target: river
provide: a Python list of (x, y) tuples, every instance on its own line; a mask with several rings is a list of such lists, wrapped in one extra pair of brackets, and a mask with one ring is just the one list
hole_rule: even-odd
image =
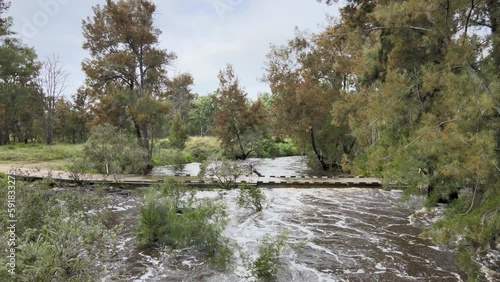
[[(456, 265), (453, 252), (443, 246), (438, 246), (419, 236), (423, 229), (438, 218), (444, 208), (439, 208), (431, 213), (422, 213), (415, 217), (415, 211), (422, 208), (422, 198), (414, 197), (404, 201), (401, 191), (386, 191), (379, 189), (346, 188), (342, 189), (303, 189), (280, 188), (276, 189), (262, 189), (267, 199), (263, 212), (255, 214), (236, 206), (237, 191), (199, 191), (196, 197), (216, 197), (221, 194), (229, 212), (230, 221), (225, 233), (242, 252), (252, 258), (256, 258), (259, 241), (267, 234), (276, 236), (284, 231), (288, 232), (287, 247), (280, 257), (279, 281), (465, 281), (465, 276)], [(169, 249), (139, 248), (133, 239), (135, 222), (140, 208), (140, 201), (135, 197), (113, 196), (111, 207), (114, 223), (123, 223), (124, 227), (117, 236), (119, 243), (110, 249), (112, 260), (107, 266), (107, 275), (104, 281), (254, 281), (237, 252), (227, 271), (219, 272), (198, 258), (195, 252), (188, 249), (176, 252)], [(303, 162), (296, 159), (261, 160), (255, 167), (266, 174), (286, 175), (305, 174), (306, 167)], [(278, 168), (272, 162), (288, 164)], [(186, 173), (196, 173), (193, 165)], [(266, 166), (272, 167), (273, 171), (266, 170)]]

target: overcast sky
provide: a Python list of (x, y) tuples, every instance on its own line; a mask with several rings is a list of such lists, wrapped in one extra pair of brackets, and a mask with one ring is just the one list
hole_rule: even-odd
[[(264, 62), (271, 43), (282, 44), (293, 37), (295, 26), (302, 30), (317, 31), (326, 23), (326, 14), (338, 15), (337, 7), (318, 3), (313, 0), (155, 0), (157, 7), (154, 24), (164, 32), (159, 39), (161, 47), (173, 51), (178, 55), (178, 59), (169, 71), (171, 76), (181, 72), (188, 72), (193, 75), (195, 84), (193, 91), (201, 95), (213, 92), (218, 86), (217, 73), (228, 63), (233, 64), (237, 75), (251, 98), (256, 98), (259, 92), (269, 92), (268, 85), (259, 81), (264, 73)], [(40, 59), (44, 59), (54, 54), (59, 54), (64, 67), (70, 75), (66, 96), (70, 97), (83, 82), (85, 77), (80, 67), (83, 59), (88, 57), (88, 53), (81, 48), (83, 41), (81, 21), (92, 14), (92, 6), (105, 3), (105, 0), (13, 0), (8, 14), (14, 18), (14, 29), (26, 45), (35, 47)]]

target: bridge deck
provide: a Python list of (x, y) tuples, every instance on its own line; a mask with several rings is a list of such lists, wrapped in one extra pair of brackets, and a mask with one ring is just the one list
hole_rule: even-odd
[[(363, 188), (368, 187), (379, 188), (383, 185), (379, 179), (371, 177), (353, 177), (345, 178), (308, 176), (304, 175), (294, 176), (260, 176), (239, 176), (235, 185), (240, 185), (244, 183), (260, 187), (275, 188), (315, 188), (326, 187), (337, 188), (358, 187)], [(43, 170), (34, 168), (14, 168), (0, 167), (0, 172), (9, 173), (16, 176), (20, 179), (35, 180), (49, 177), (55, 180), (66, 182), (79, 182), (85, 184), (91, 184), (100, 183), (104, 184), (134, 187), (139, 187), (152, 185), (163, 181), (165, 176), (110, 175), (95, 174), (75, 175), (68, 172)], [(202, 178), (196, 176), (186, 175), (176, 175), (175, 178), (191, 186), (204, 187), (212, 187), (218, 184), (217, 179), (213, 176)]]

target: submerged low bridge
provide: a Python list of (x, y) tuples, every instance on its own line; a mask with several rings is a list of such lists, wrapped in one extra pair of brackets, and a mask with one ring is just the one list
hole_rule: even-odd
[[(153, 175), (149, 176), (127, 175), (78, 174), (62, 171), (43, 170), (36, 168), (16, 168), (0, 167), (0, 172), (6, 173), (15, 176), (20, 180), (33, 181), (48, 178), (52, 178), (53, 180), (68, 183), (78, 183), (84, 185), (91, 185), (100, 184), (113, 186), (130, 187), (141, 187), (148, 186), (163, 182), (167, 177), (172, 177), (191, 186), (203, 188), (215, 187), (219, 184), (219, 180), (215, 176), (211, 175), (202, 178), (187, 174), (177, 174), (173, 176), (161, 176)], [(371, 177), (332, 177), (303, 175), (291, 176), (277, 176), (273, 175), (265, 176), (255, 176), (243, 175), (238, 177), (234, 184), (235, 187), (244, 184), (267, 188), (347, 188), (351, 187), (368, 188), (381, 188), (382, 184), (379, 179)]]

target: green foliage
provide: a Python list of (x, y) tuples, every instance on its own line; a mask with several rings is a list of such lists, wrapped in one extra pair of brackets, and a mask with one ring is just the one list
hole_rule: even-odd
[(194, 82), (192, 75), (188, 73), (182, 73), (172, 78), (167, 80), (167, 89), (165, 93), (169, 100), (172, 105), (172, 107), (175, 111), (174, 120), (178, 114), (180, 118), (185, 123), (182, 124), (187, 132), (187, 121), (189, 117), (189, 114), (192, 110), (194, 106), (194, 101), (196, 94), (192, 93), (191, 88)]
[[(26, 47), (19, 39), (15, 38), (10, 30), (10, 26), (11, 20), (2, 18), (0, 29), (0, 70), (0, 145), (4, 145), (10, 142), (23, 142), (27, 143), (42, 137), (44, 133), (41, 122), (44, 118), (44, 112), (41, 106), (43, 96), (40, 90), (36, 87), (37, 83), (36, 81), (40, 66), (34, 48)], [(1, 3), (2, 14), (7, 7)]]
[(229, 246), (229, 239), (222, 234), (227, 223), (227, 216), (224, 205), (220, 202), (209, 199), (195, 199), (193, 194), (185, 185), (172, 180), (168, 180), (163, 184), (147, 191), (144, 205), (141, 209), (136, 230), (136, 238), (140, 244), (154, 244), (167, 245), (177, 249), (182, 249), (188, 247), (194, 247), (203, 253), (210, 262), (221, 268), (225, 268), (232, 256), (232, 251)]
[(246, 159), (249, 155), (255, 151), (258, 143), (262, 138), (264, 133), (261, 127), (264, 123), (265, 115), (263, 108), (263, 102), (259, 99), (252, 103), (247, 99), (247, 94), (241, 87), (237, 78), (231, 65), (227, 65), (225, 69), (220, 71), (218, 76), (219, 80), (219, 86), (213, 98), (216, 109), (213, 115), (215, 124), (214, 133), (220, 139), (222, 148), (223, 148), (227, 157), (239, 159)]
[(481, 274), (481, 270), (479, 265), (472, 259), (471, 253), (473, 253), (477, 250), (473, 249), (475, 248), (467, 249), (468, 248), (461, 246), (458, 251), (456, 260), (458, 265), (467, 275), (468, 281), (471, 282), (476, 282), (481, 281), (479, 278)]
[(90, 117), (86, 111), (88, 107), (85, 92), (78, 90), (78, 92), (74, 98), (74, 101), (70, 101), (62, 97), (55, 101), (53, 123), (54, 137), (58, 140), (70, 143), (82, 143), (86, 141), (89, 130), (88, 121)]
[(215, 176), (218, 180), (219, 186), (224, 189), (229, 189), (233, 188), (235, 182), (240, 175), (244, 174), (244, 170), (237, 162), (224, 158), (216, 157), (212, 157), (201, 163), (199, 177), (211, 176), (211, 175)]
[(427, 231), (424, 235), (429, 236), (439, 243), (451, 243), (463, 250), (470, 250), (472, 254), (477, 251), (488, 247), (490, 243), (495, 242), (500, 238), (500, 188), (487, 190), (482, 196), (476, 190), (476, 195), (468, 195), (457, 200), (446, 210), (445, 217), (434, 225), (431, 230)]
[[(84, 40), (83, 48), (89, 51), (91, 58), (82, 61), (82, 68), (86, 75), (87, 86), (92, 99), (96, 102), (92, 110), (101, 124), (106, 122), (125, 129), (130, 129), (140, 141), (140, 146), (146, 151), (146, 164), (143, 168), (150, 169), (153, 147), (155, 136), (159, 136), (169, 110), (169, 102), (165, 92), (168, 81), (166, 67), (172, 63), (176, 58), (175, 54), (159, 47), (158, 41), (161, 31), (154, 26), (154, 14), (156, 10), (155, 4), (150, 1), (121, 0), (117, 1), (108, 1), (103, 5), (96, 5), (93, 9), (93, 15), (82, 22)], [(189, 83), (182, 82), (181, 85), (188, 87)], [(179, 93), (178, 89), (169, 89), (175, 93)]]
[(157, 185), (156, 188), (161, 191), (162, 195), (167, 197), (173, 200), (176, 208), (180, 209), (184, 208), (185, 203), (189, 204), (193, 202), (196, 192), (197, 191), (187, 186), (189, 185), (178, 181), (174, 178), (168, 178), (162, 183)]
[(164, 239), (167, 235), (168, 222), (167, 222), (169, 210), (168, 211), (168, 206), (158, 199), (159, 194), (151, 191), (146, 194), (145, 202), (140, 212), (136, 234), (137, 241), (141, 244), (148, 244), (157, 242)]
[(182, 170), (184, 166), (187, 162), (184, 154), (181, 150), (177, 149), (161, 149), (157, 151), (153, 157), (154, 165), (163, 166), (161, 165), (166, 165), (171, 166), (176, 170)]
[(212, 156), (222, 156), (222, 151), (219, 142), (213, 137), (202, 137), (204, 138), (196, 137), (191, 137), (188, 141), (184, 150), (185, 154), (187, 154), (192, 158), (189, 160), (196, 162), (202, 162), (206, 160)]
[(278, 134), (297, 140), (321, 167), (324, 170), (339, 169), (343, 153), (353, 158), (355, 149), (355, 140), (350, 133), (350, 129), (345, 118), (334, 123), (331, 107), (342, 98), (340, 91), (349, 88), (347, 70), (342, 60), (343, 51), (339, 52), (341, 41), (333, 37), (329, 40), (319, 37), (309, 41), (305, 34), (297, 32), (296, 37), (283, 46), (272, 46), (267, 56), (268, 60), (266, 67), (267, 73), (265, 79), (269, 82), (272, 94), (269, 102), (272, 108), (271, 115), (274, 128)]
[[(41, 189), (38, 183), (28, 184), (18, 181), (16, 188), (16, 241), (17, 245), (16, 260), (16, 281), (95, 281), (101, 278), (103, 269), (102, 265), (107, 259), (108, 251), (113, 232), (105, 227), (104, 222), (106, 214), (101, 212), (107, 205), (107, 198), (100, 192), (56, 192)], [(9, 281), (10, 275), (7, 271), (6, 257), (2, 256), (0, 260), (0, 280)], [(5, 201), (0, 201), (0, 216), (7, 219), (7, 209)], [(6, 180), (0, 183), (0, 194), (6, 194)], [(0, 245), (1, 249), (8, 249), (7, 240), (1, 240)], [(7, 221), (0, 221), (0, 229), (7, 230)], [(2, 237), (7, 238), (8, 233), (2, 233)]]
[(82, 182), (86, 177), (86, 175), (89, 171), (89, 167), (88, 165), (82, 157), (76, 157), (72, 159), (65, 165), (64, 169), (69, 173), (70, 179), (76, 182), (77, 183), (82, 183)]
[(286, 241), (288, 237), (287, 233), (283, 233), (275, 238), (271, 238), (269, 235), (265, 235), (260, 243), (259, 248), (258, 256), (251, 266), (253, 274), (257, 277), (259, 281), (268, 282), (277, 281), (278, 279), (279, 259), (281, 252), (287, 245)]
[(237, 204), (239, 207), (252, 209), (255, 212), (261, 212), (263, 209), (263, 205), (267, 199), (261, 189), (256, 186), (242, 185), (239, 191), (239, 195), (237, 199)]
[(294, 156), (299, 154), (296, 143), (292, 139), (288, 138), (284, 139), (278, 138), (267, 138), (260, 141), (256, 150), (257, 157), (264, 158), (269, 158), (289, 156)]
[(177, 112), (174, 116), (169, 132), (169, 137), (168, 135), (169, 142), (171, 147), (177, 149), (182, 150), (185, 148), (185, 144), (188, 138), (188, 130), (186, 125), (182, 119), (181, 115)]
[(194, 101), (194, 106), (189, 113), (189, 118), (190, 126), (192, 134), (203, 136), (212, 134), (212, 129), (215, 125), (213, 115), (216, 109), (214, 102), (213, 95), (209, 95), (203, 96), (197, 96)]
[[(75, 213), (70, 219), (59, 217), (55, 218), (46, 224), (38, 234), (35, 240), (23, 245), (19, 247), (19, 258), (18, 269), (22, 269), (22, 281), (94, 281), (101, 275), (102, 267), (96, 265), (96, 261), (105, 259), (105, 252), (102, 250), (91, 250), (95, 248), (106, 248), (106, 244), (110, 237), (104, 226), (82, 220), (82, 213)], [(63, 215), (70, 215), (66, 213)]]
[[(453, 199), (457, 192), (460, 198), (451, 205), (445, 216), (428, 234), (438, 242), (454, 245), (460, 250), (459, 263), (468, 272), (469, 280), (477, 279), (477, 269), (469, 263), (475, 260), (465, 255), (475, 256), (497, 240), (499, 232), (498, 224), (500, 153), (500, 87), (498, 81), (500, 70), (500, 53), (491, 50), (500, 50), (500, 22), (490, 20), (499, 16), (500, 8), (495, 1), (451, 1), (445, 7), (438, 1), (417, 0), (413, 1), (361, 1), (347, 1), (340, 13), (341, 17), (322, 32), (307, 38), (299, 36), (284, 47), (271, 49), (268, 76), (280, 121), (298, 120), (298, 129), (303, 130), (314, 125), (313, 121), (323, 118), (326, 111), (317, 106), (312, 111), (292, 118), (294, 113), (317, 103), (323, 97), (333, 99), (324, 103), (331, 107), (331, 120), (335, 126), (348, 127), (341, 135), (353, 137), (356, 143), (354, 154), (342, 153), (342, 167), (353, 172), (383, 177), (384, 184), (404, 186), (407, 194), (427, 194), (427, 205), (431, 206), (440, 201)], [(335, 86), (336, 81), (345, 85), (337, 92), (325, 92), (325, 85)], [(329, 148), (340, 144), (331, 138), (326, 144)], [(305, 88), (299, 88), (310, 80), (314, 83)], [(318, 132), (316, 136), (324, 136), (328, 131)], [(334, 55), (315, 57), (324, 52)], [(294, 99), (300, 107), (287, 102)], [(283, 125), (284, 131), (292, 129)], [(290, 60), (301, 65), (289, 64)], [(323, 92), (331, 96), (320, 96)], [(335, 79), (335, 74), (343, 77)]]
[(104, 125), (93, 128), (90, 137), (84, 146), (82, 153), (82, 158), (89, 168), (99, 173), (122, 174), (134, 173), (137, 174), (143, 173), (147, 162), (147, 152), (137, 144), (137, 140), (133, 137), (129, 137), (119, 132), (118, 129), (110, 125)]

